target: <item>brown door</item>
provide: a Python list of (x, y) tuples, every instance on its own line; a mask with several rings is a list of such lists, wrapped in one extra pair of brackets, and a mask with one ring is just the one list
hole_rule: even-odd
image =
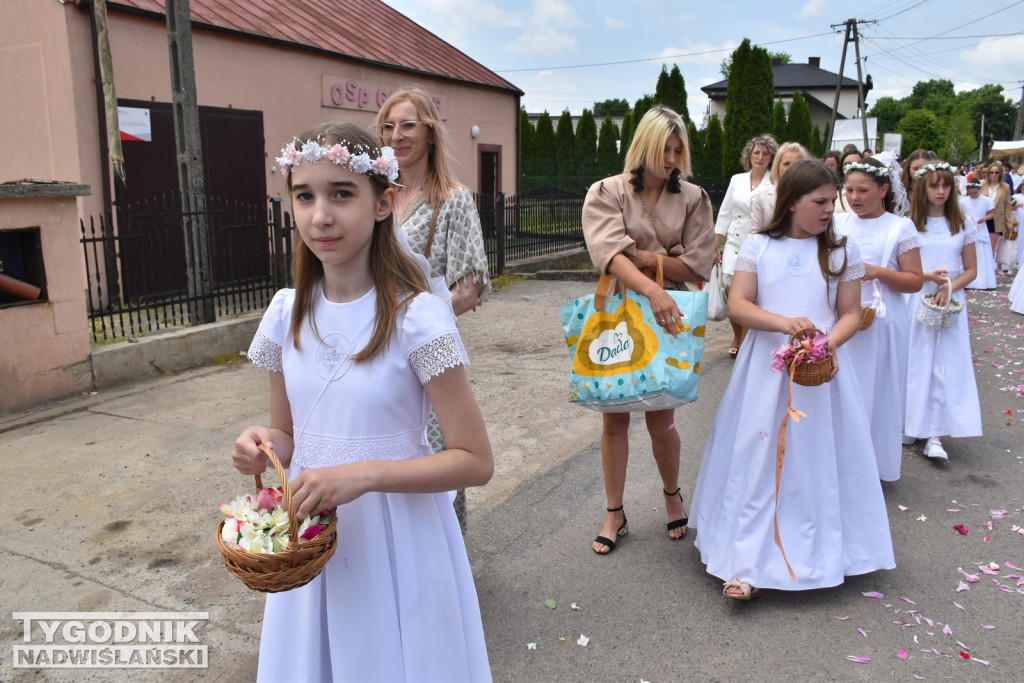
[(496, 202), (501, 186), (500, 170), (501, 166), (501, 146), (482, 144), (478, 146), (479, 158), (479, 183), (478, 187), (481, 223), (484, 237), (489, 238), (495, 236), (495, 227), (500, 221), (500, 217), (495, 213), (501, 209), (496, 207)]

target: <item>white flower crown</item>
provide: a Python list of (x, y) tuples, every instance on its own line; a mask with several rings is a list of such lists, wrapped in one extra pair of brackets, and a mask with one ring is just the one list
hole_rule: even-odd
[[(387, 177), (390, 182), (395, 183), (399, 173), (399, 167), (392, 148), (387, 146), (377, 149), (344, 140), (329, 147), (322, 146), (318, 140), (308, 140), (302, 143), (296, 138), (281, 149), (282, 156), (275, 158), (285, 176), (304, 161), (317, 165), (323, 159), (361, 175), (371, 173)], [(350, 147), (358, 153), (353, 154)], [(370, 153), (377, 155), (372, 159)]]
[(945, 170), (953, 173), (953, 166), (945, 162), (938, 161), (940, 162), (932, 162), (924, 165), (917, 170), (914, 175), (916, 179), (920, 179), (929, 172), (934, 172), (940, 170)]
[(972, 180), (967, 181), (966, 186), (968, 188), (981, 188), (983, 183), (979, 180), (976, 180), (972, 179)]
[(892, 168), (888, 166), (876, 166), (869, 164), (857, 162), (849, 162), (844, 167), (844, 174), (847, 175), (852, 172), (861, 172), (883, 178), (891, 178), (893, 174)]

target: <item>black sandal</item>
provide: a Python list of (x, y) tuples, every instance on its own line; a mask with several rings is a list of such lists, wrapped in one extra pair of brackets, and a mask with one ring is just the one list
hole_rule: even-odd
[[(667, 531), (671, 532), (672, 530), (688, 526), (688, 516), (684, 516), (683, 518), (667, 523)], [(680, 487), (674, 492), (669, 492), (663, 489), (663, 493), (667, 497), (679, 496), (680, 504), (684, 503)], [(670, 536), (671, 540), (675, 541), (679, 540), (685, 536), (686, 532), (685, 530), (679, 537), (674, 537)]]
[[(615, 549), (616, 545), (615, 541), (599, 535), (595, 538), (595, 542), (605, 545), (609, 548), (607, 552), (601, 552), (595, 549), (594, 552), (599, 555), (608, 555)], [(616, 531), (616, 537), (622, 537), (628, 534), (628, 529), (626, 516), (623, 512), (623, 522)], [(606, 508), (607, 512), (622, 512), (624, 507), (620, 506), (616, 508)]]

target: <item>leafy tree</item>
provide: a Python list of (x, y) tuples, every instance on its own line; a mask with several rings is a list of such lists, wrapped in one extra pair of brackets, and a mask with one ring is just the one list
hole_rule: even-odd
[(949, 160), (956, 159), (971, 159), (977, 157), (978, 149), (978, 138), (974, 131), (969, 107), (962, 102), (958, 102), (952, 113), (944, 119), (940, 119), (943, 129), (945, 144), (937, 152), (941, 158)]
[(576, 148), (575, 134), (573, 129), (572, 116), (569, 110), (565, 109), (559, 118), (555, 136), (555, 174), (563, 186), (570, 186), (574, 181), (576, 174), (576, 164), (575, 160)]
[(1016, 119), (1017, 108), (1007, 100), (1002, 85), (986, 84), (975, 90), (963, 92), (958, 95), (958, 100), (965, 102), (971, 107), (973, 128), (976, 138), (980, 133), (982, 115), (985, 119), (986, 145), (993, 140), (1012, 140)]
[(581, 190), (585, 188), (598, 177), (597, 166), (597, 152), (598, 134), (595, 120), (593, 115), (588, 109), (584, 109), (577, 125), (575, 141), (575, 167), (578, 180), (575, 184), (575, 189)]
[(952, 81), (941, 79), (934, 79), (916, 83), (911, 93), (905, 100), (909, 110), (920, 109), (929, 109), (940, 117), (948, 114), (952, 108), (953, 102), (956, 97)]
[(645, 95), (636, 101), (633, 111), (633, 117), (634, 131), (643, 116), (655, 103), (653, 96), (649, 95)]
[(632, 141), (634, 130), (634, 121), (632, 112), (627, 112), (623, 118), (620, 135), (619, 152), (620, 168), (624, 168), (626, 155)]
[(705, 170), (704, 178), (710, 183), (716, 183), (726, 178), (723, 174), (722, 166), (724, 133), (718, 116), (714, 113), (709, 122), (705, 136), (704, 158)]
[(877, 117), (878, 121), (877, 125), (879, 134), (894, 132), (898, 129), (899, 122), (911, 108), (905, 100), (897, 100), (893, 97), (885, 96), (878, 99), (874, 105), (866, 114), (870, 117)]
[(534, 171), (537, 184), (550, 183), (556, 174), (555, 168), (556, 148), (554, 127), (549, 113), (545, 110), (538, 119), (536, 126), (533, 143), (534, 147)]
[(795, 92), (790, 107), (786, 136), (778, 141), (795, 141), (809, 148), (812, 129), (809, 109), (806, 100), (800, 92)]
[(623, 116), (632, 109), (626, 99), (606, 99), (604, 102), (594, 102), (593, 112), (595, 117), (618, 116)]
[(824, 153), (824, 143), (819, 126), (815, 124), (812, 129), (810, 144), (808, 151), (815, 157), (820, 158)]
[(704, 142), (703, 137), (692, 121), (687, 121), (687, 134), (691, 165), (691, 174), (696, 177), (702, 176), (704, 168)]
[(689, 120), (685, 82), (678, 66), (674, 64), (670, 73), (665, 65), (663, 65), (657, 81), (655, 94), (653, 99), (655, 103), (665, 105), (680, 114), (685, 122)]
[(781, 99), (775, 101), (773, 109), (773, 122), (771, 132), (778, 142), (782, 142), (786, 140), (787, 128), (787, 119), (785, 107)]
[[(777, 59), (781, 60), (781, 64), (790, 64), (793, 56), (789, 53), (783, 52), (769, 52), (769, 64), (773, 60)], [(733, 59), (733, 55), (732, 54), (721, 61), (720, 66), (720, 72), (723, 77), (728, 80)]]
[(520, 162), (522, 175), (520, 189), (524, 190), (533, 187), (533, 179), (536, 174), (535, 144), (534, 146), (535, 129), (529, 118), (526, 109), (522, 107), (520, 117)]
[(937, 116), (932, 111), (925, 109), (917, 109), (909, 112), (900, 122), (899, 129), (903, 136), (901, 152), (901, 157), (904, 157), (912, 151), (919, 148), (934, 151), (940, 149), (943, 143), (943, 132)]
[(771, 131), (774, 96), (774, 84), (768, 52), (764, 48), (751, 47), (749, 38), (744, 40), (734, 53), (727, 87), (722, 158), (722, 171), (725, 178), (742, 171), (740, 155), (745, 144), (750, 138)]
[(598, 178), (610, 176), (620, 172), (622, 168), (622, 164), (616, 144), (619, 138), (619, 132), (618, 128), (609, 116), (605, 118), (601, 126), (598, 140), (596, 172)]

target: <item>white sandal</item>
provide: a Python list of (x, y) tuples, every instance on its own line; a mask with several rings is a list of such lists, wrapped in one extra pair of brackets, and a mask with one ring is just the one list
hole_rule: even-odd
[[(749, 601), (760, 596), (761, 590), (752, 586), (748, 583), (735, 579), (733, 579), (724, 583), (723, 590), (723, 594), (724, 598)], [(727, 592), (729, 588), (736, 588), (740, 590), (740, 594), (731, 593)]]

